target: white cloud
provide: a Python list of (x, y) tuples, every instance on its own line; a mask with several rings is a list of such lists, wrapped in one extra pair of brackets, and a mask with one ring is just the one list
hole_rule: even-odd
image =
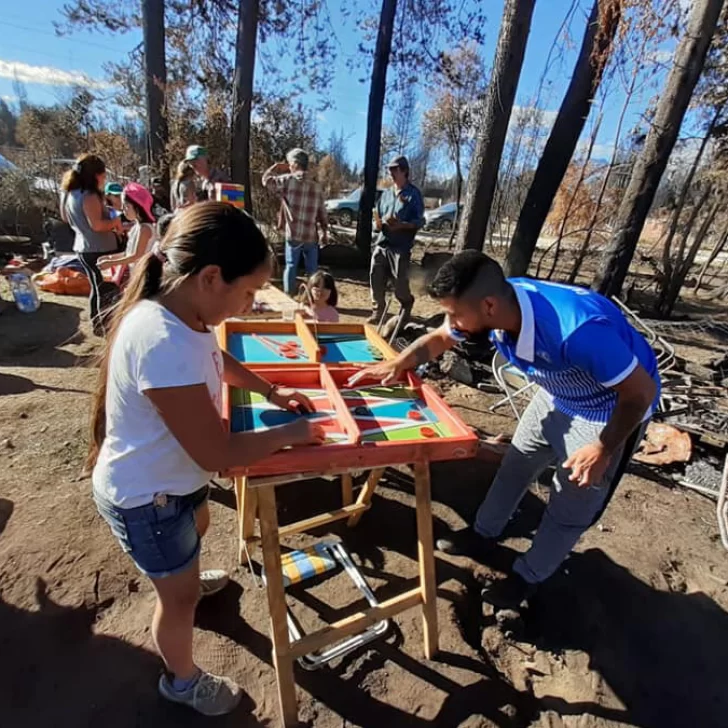
[(0, 95), (0, 100), (4, 101), (6, 103), (13, 103), (17, 101), (17, 97), (12, 95)]
[(549, 132), (555, 121), (558, 114), (558, 110), (551, 110), (537, 109), (532, 106), (524, 106), (514, 105), (512, 111), (509, 121), (509, 132), (521, 126), (525, 129), (531, 130), (535, 127), (538, 131), (539, 135)]
[(324, 124), (328, 124), (328, 120), (325, 114), (324, 114), (320, 112), (316, 113), (316, 118), (320, 123)]
[(108, 88), (109, 84), (105, 82), (96, 80), (79, 71), (69, 71), (47, 66), (36, 66), (20, 62), (0, 60), (0, 78), (16, 79), (24, 83), (31, 83), (55, 86), (81, 86), (89, 88)]
[(662, 50), (657, 50), (650, 54), (648, 56), (646, 60), (649, 62), (667, 65), (673, 60), (674, 54), (671, 50), (664, 49)]

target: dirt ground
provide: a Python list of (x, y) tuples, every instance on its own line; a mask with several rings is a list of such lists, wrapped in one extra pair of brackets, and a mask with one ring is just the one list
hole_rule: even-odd
[[(511, 525), (492, 567), (438, 554), (437, 567), (441, 651), (433, 662), (423, 660), (420, 617), (413, 611), (395, 619), (387, 637), (315, 673), (297, 669), (301, 722), (314, 728), (456, 726), (474, 728), (638, 726), (644, 728), (728, 726), (728, 694), (724, 688), (728, 658), (728, 560), (719, 540), (713, 501), (628, 475), (599, 525), (588, 532), (560, 572), (542, 590), (526, 619), (525, 628), (514, 635), (481, 612), (478, 583), (487, 574), (505, 572), (516, 553), (525, 549), (539, 517), (547, 488), (535, 485)], [(45, 295), (39, 312), (26, 316), (7, 306), (0, 316), (0, 585), (0, 725), (14, 728), (103, 726), (140, 728), (202, 725), (206, 719), (162, 700), (155, 691), (160, 665), (151, 643), (152, 590), (119, 548), (92, 505), (89, 479), (81, 475), (90, 395), (97, 377), (92, 360), (102, 342), (91, 334), (83, 299)], [(237, 679), (248, 695), (237, 713), (210, 722), (220, 726), (277, 726), (277, 703), (264, 594), (245, 569), (236, 566), (233, 493), (223, 488), (212, 489), (212, 526), (203, 551), (203, 565), (227, 567), (234, 576), (231, 587), (199, 607), (195, 635), (198, 664)], [(417, 576), (413, 481), (406, 469), (389, 471), (358, 528), (335, 527), (381, 599), (412, 586)], [(435, 533), (437, 537), (466, 526), (492, 480), (493, 470), (481, 463), (461, 462), (433, 465)], [(337, 576), (291, 594), (291, 602), (305, 627), (336, 619), (360, 606), (358, 591), (344, 578)], [(506, 411), (486, 413), (493, 397), (460, 384), (440, 388), (465, 420), (487, 433), (512, 432), (515, 423)], [(279, 495), (282, 523), (337, 505), (338, 485), (323, 480), (283, 487)], [(357, 319), (370, 311), (363, 271), (339, 274), (342, 314)], [(420, 300), (415, 312), (423, 316), (436, 310)], [(293, 547), (312, 541), (308, 534), (286, 542)]]

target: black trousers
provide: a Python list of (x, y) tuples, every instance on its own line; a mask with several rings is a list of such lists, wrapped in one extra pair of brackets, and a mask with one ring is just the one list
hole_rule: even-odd
[(89, 306), (89, 314), (94, 333), (102, 337), (106, 332), (108, 310), (118, 299), (119, 291), (115, 285), (104, 281), (101, 270), (96, 265), (99, 258), (110, 253), (85, 252), (77, 254), (90, 283)]

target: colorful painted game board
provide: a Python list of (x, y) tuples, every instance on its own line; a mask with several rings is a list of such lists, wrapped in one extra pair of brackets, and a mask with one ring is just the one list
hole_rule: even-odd
[[(390, 387), (380, 386), (339, 390), (360, 431), (362, 443), (406, 441), (447, 437), (452, 433), (430, 407), (410, 388), (402, 384)], [(231, 427), (233, 432), (264, 431), (272, 427), (286, 424), (303, 417), (315, 422), (324, 428), (327, 436), (326, 444), (341, 444), (349, 440), (326, 391), (318, 389), (299, 389), (313, 402), (316, 412), (300, 414), (281, 409), (271, 404), (260, 394), (233, 390), (231, 405)]]
[(219, 343), (234, 357), (243, 363), (256, 366), (273, 364), (292, 365), (322, 362), (328, 364), (355, 363), (371, 363), (395, 357), (396, 353), (370, 326), (353, 324), (315, 324), (299, 317), (294, 323), (275, 322), (225, 321), (219, 331)]
[(361, 387), (354, 389), (340, 389), (341, 394), (346, 405), (352, 414), (361, 431), (362, 442), (405, 441), (446, 437), (452, 434), (449, 429), (426, 403), (418, 396), (417, 392), (406, 385)]
[(324, 390), (302, 389), (297, 390), (307, 395), (315, 407), (315, 412), (302, 414), (281, 409), (271, 404), (261, 394), (232, 389), (231, 402), (231, 428), (233, 432), (265, 431), (270, 428), (290, 423), (303, 416), (324, 428), (327, 438), (325, 444), (339, 444), (349, 440), (337, 418), (337, 414), (331, 404), (328, 394)]

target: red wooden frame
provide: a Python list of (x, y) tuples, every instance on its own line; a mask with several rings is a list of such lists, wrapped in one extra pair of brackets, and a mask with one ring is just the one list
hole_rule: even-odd
[[(454, 413), (432, 388), (410, 373), (406, 382), (449, 429), (454, 434), (447, 437), (406, 441), (361, 442), (361, 431), (345, 403), (340, 391), (351, 376), (360, 371), (360, 367), (345, 365), (312, 365), (300, 364), (295, 367), (279, 366), (257, 367), (256, 372), (270, 382), (296, 388), (325, 389), (350, 441), (343, 444), (300, 447), (283, 450), (249, 466), (232, 468), (224, 472), (223, 476), (243, 476), (254, 477), (313, 472), (325, 472), (339, 468), (370, 468), (419, 462), (470, 458), (475, 455), (478, 439), (471, 429)], [(223, 385), (223, 409), (229, 426), (231, 419), (231, 394), (229, 385)], [(365, 379), (358, 382), (356, 386), (379, 385), (377, 380)]]

